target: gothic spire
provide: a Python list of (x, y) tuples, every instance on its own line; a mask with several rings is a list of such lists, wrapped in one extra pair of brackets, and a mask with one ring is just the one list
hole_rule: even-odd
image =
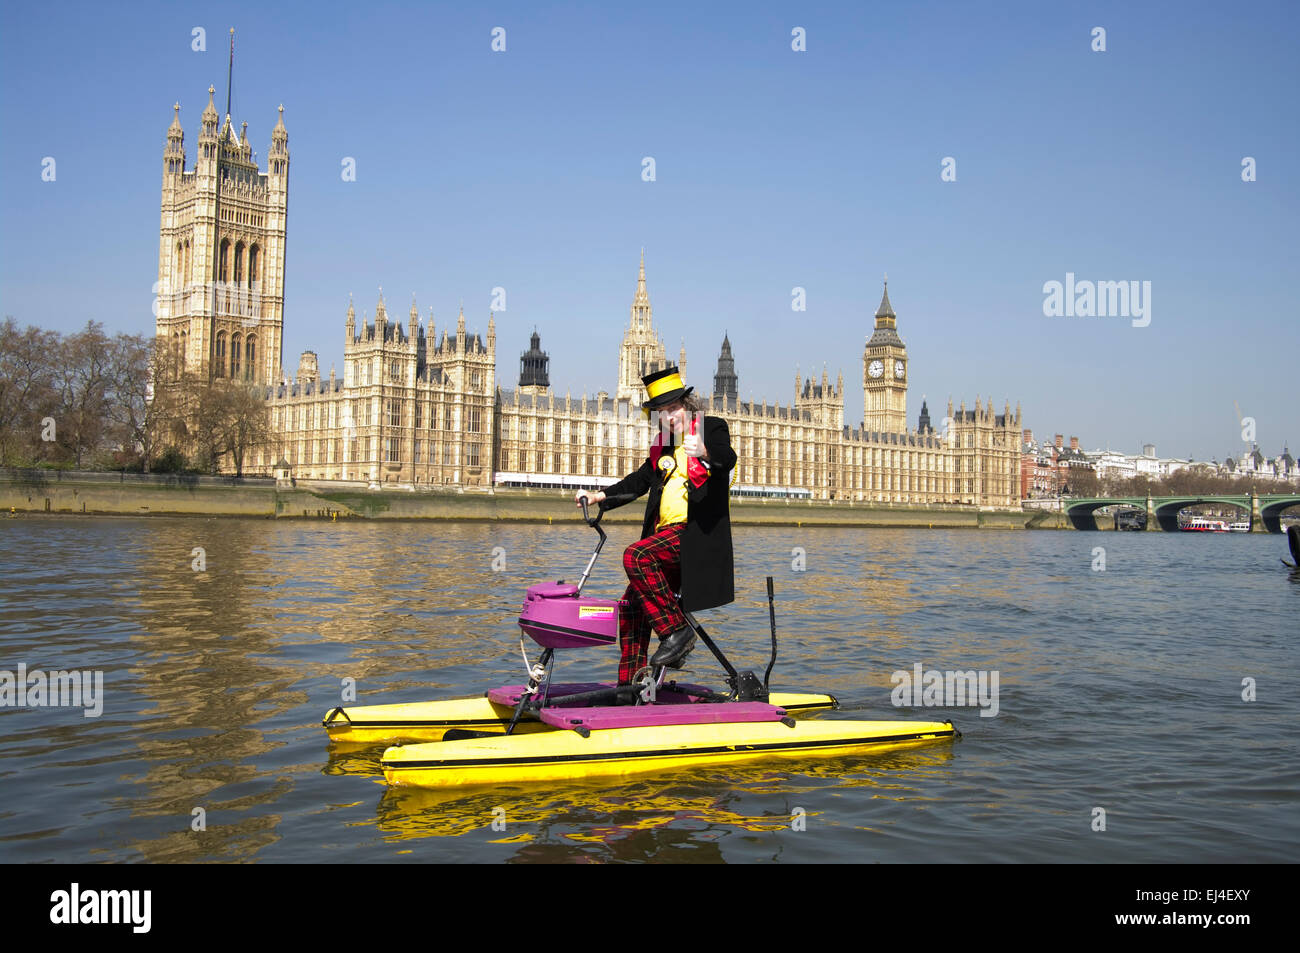
[(887, 277), (884, 282), (884, 290), (881, 303), (875, 315), (876, 318), (888, 317), (891, 318), (897, 318), (889, 300), (887, 286)]
[(644, 248), (642, 248), (641, 253), (639, 272), (636, 295), (634, 301), (634, 308), (639, 307), (649, 307), (649, 302), (646, 284), (644, 261)]

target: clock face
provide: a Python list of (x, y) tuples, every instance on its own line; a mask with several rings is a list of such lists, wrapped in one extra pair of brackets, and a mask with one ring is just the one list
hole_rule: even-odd
[(894, 369), (895, 377), (899, 379), (903, 379), (905, 372), (904, 361), (896, 360)]
[(869, 365), (868, 370), (869, 375), (873, 378), (877, 378), (881, 377), (884, 371), (884, 366), (882, 361), (877, 359), (872, 361)]

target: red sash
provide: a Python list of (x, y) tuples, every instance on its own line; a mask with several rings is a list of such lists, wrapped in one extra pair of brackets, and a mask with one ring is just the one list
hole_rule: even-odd
[[(687, 479), (692, 486), (699, 488), (708, 480), (709, 472), (699, 459), (688, 455), (687, 462)], [(659, 459), (665, 449), (663, 445), (663, 434), (662, 429), (656, 436), (649, 453), (651, 466), (657, 470)], [(696, 419), (692, 416), (691, 423), (691, 433), (696, 434)]]

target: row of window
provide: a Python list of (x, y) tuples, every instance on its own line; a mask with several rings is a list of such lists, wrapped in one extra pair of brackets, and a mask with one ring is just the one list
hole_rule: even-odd
[[(279, 407), (274, 410), (275, 426), (292, 431), (300, 429), (307, 430), (339, 426), (334, 409), (339, 404), (332, 401), (325, 403), (311, 403), (301, 406)], [(427, 410), (425, 402), (418, 401), (414, 403), (413, 425), (416, 430), (423, 429), (426, 416), (429, 430), (438, 430), (438, 418), (441, 417), (441, 430), (458, 432), (462, 429), (457, 424), (459, 416), (454, 405), (443, 405), (441, 415)], [(356, 400), (351, 422), (355, 428), (379, 424), (378, 398)], [(465, 433), (483, 433), (484, 407), (472, 405), (464, 408)], [(402, 399), (386, 399), (385, 406), (388, 427), (403, 427), (403, 403)], [(327, 424), (325, 407), (331, 408)], [(345, 404), (345, 419), (348, 412)]]
[[(223, 331), (217, 334), (213, 364), (214, 377), (251, 380), (255, 378), (257, 349), (256, 336), (252, 334), (246, 336), (236, 333), (231, 336), (227, 354), (227, 334)], [(188, 340), (189, 336), (188, 330), (173, 331), (171, 339), (174, 379), (180, 380), (189, 350)]]
[[(248, 285), (261, 280), (261, 251), (257, 244), (246, 244), (240, 240), (233, 245), (233, 255), (230, 239), (223, 239), (219, 245), (218, 258), (218, 280), (231, 283), (233, 267), (233, 282), (237, 285)], [(177, 288), (184, 287), (194, 281), (193, 270), (192, 239), (177, 241), (172, 262), (173, 283)]]
[(227, 333), (221, 330), (216, 337), (216, 348), (213, 365), (213, 373), (215, 377), (243, 378), (249, 380), (255, 376), (257, 347), (255, 334), (250, 334), (245, 337), (237, 332), (230, 336), (229, 351), (227, 355)]
[(223, 208), (221, 216), (222, 221), (229, 223), (254, 227), (263, 227), (265, 220), (263, 215), (244, 210)]
[[(297, 440), (295, 455), (292, 443), (286, 452), (294, 456), (290, 465), (343, 464), (343, 438), (317, 440)], [(431, 440), (427, 445), (427, 460), (425, 442), (416, 439), (413, 444), (413, 462), (417, 464), (444, 465), (453, 466), (458, 464), (458, 443), (448, 441), (441, 444), (441, 451)], [(362, 463), (372, 461), (377, 437), (354, 438), (348, 444), (350, 463)], [(384, 440), (384, 462), (401, 464), (405, 439), (390, 436)], [(470, 467), (482, 466), (482, 447), (477, 441), (464, 444), (465, 464)]]
[[(373, 357), (368, 360), (362, 359), (353, 363), (358, 378), (354, 386), (373, 386), (380, 376), (381, 358)], [(406, 360), (393, 358), (388, 361), (387, 382), (405, 383), (405, 374)], [(468, 385), (470, 390), (482, 390), (483, 372), (479, 369), (472, 369), (469, 373)]]
[[(948, 481), (938, 475), (890, 472), (866, 474), (856, 471), (848, 474), (844, 484), (846, 488), (864, 490), (892, 490), (928, 493), (949, 492), (940, 485)], [(506, 471), (571, 474), (582, 457), (577, 454), (531, 450), (505, 450), (501, 451), (501, 469)], [(744, 482), (766, 484), (800, 482), (798, 469), (742, 464), (739, 479)], [(584, 475), (609, 477), (622, 475), (636, 464), (630, 457), (586, 454)], [(828, 474), (829, 486), (837, 486), (836, 474)], [(971, 480), (952, 481), (958, 485), (969, 488)]]
[(228, 282), (232, 280), (232, 265), (233, 267), (233, 281), (238, 285), (260, 281), (260, 247), (255, 244), (246, 245), (243, 241), (236, 242), (232, 251), (230, 239), (221, 240), (218, 253), (218, 280)]
[[(848, 447), (845, 465), (897, 469), (916, 469), (942, 472), (943, 459), (935, 455), (885, 449)], [(444, 404), (441, 415), (428, 413), (424, 401), (415, 401), (413, 410), (414, 428), (423, 429), (426, 416), (430, 431), (437, 428), (440, 415), (442, 430), (457, 431), (455, 407)], [(791, 448), (777, 444), (768, 458), (764, 441), (742, 438), (738, 450), (742, 458), (764, 458), (776, 461), (793, 461)], [(465, 410), (465, 433), (483, 433), (484, 407), (468, 406)], [(325, 426), (320, 405), (306, 405), (302, 410), (302, 430)], [(386, 399), (387, 426), (403, 427), (403, 399)], [(982, 472), (988, 465), (984, 457), (964, 456), (955, 460), (955, 472), (973, 472), (977, 466)], [(370, 415), (360, 411), (368, 406), (361, 400), (353, 421), (355, 426), (365, 426), (376, 423), (377, 398), (372, 398)], [(804, 463), (821, 464), (821, 445), (804, 445)], [(299, 430), (299, 407), (287, 408), (289, 417), (288, 430)], [(536, 421), (536, 443), (545, 443), (546, 432), (543, 421)], [(224, 334), (218, 336), (218, 367), (224, 367)], [(255, 344), (251, 336), (246, 345), (248, 366), (253, 367)], [(231, 354), (230, 375), (239, 376), (237, 354)], [(835, 447), (828, 448), (828, 465), (836, 464)], [(285, 408), (281, 410), (276, 422), (283, 426)], [(593, 431), (584, 426), (580, 430), (584, 435)], [(560, 429), (558, 423), (553, 423), (553, 434)], [(328, 426), (338, 426), (332, 419)], [(562, 431), (557, 438), (557, 443), (563, 436)], [(512, 469), (508, 464), (502, 469)], [(614, 425), (606, 425), (611, 431)]]

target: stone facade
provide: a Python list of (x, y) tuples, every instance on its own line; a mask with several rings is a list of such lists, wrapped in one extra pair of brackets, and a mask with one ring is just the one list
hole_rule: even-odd
[[(319, 379), (313, 353), (305, 354), (296, 379), (268, 389), (273, 425), (282, 442), (264, 452), (254, 465), (266, 468), (283, 453), (297, 477), (415, 486), (433, 484), (484, 487), (495, 485), (607, 486), (640, 465), (654, 432), (639, 409), (645, 395), (639, 380), (623, 382), (626, 396), (556, 394), (538, 368), (541, 337), (535, 334), (520, 366), (527, 383), (510, 389), (495, 386), (496, 340), (494, 317), (489, 314), (487, 340), (466, 333), (463, 312), (455, 334), (434, 344), (433, 317), (422, 327), (413, 303), (406, 330), (389, 322), (381, 296), (373, 325), (363, 317), (358, 333), (353, 306), (348, 309), (343, 378)], [(946, 435), (929, 428), (927, 411), (918, 430), (890, 431), (843, 426), (845, 394), (842, 374), (832, 384), (823, 370), (820, 380), (795, 377), (795, 399), (787, 406), (739, 400), (729, 395), (701, 395), (709, 412), (727, 418), (740, 462), (733, 491), (742, 496), (789, 497), (914, 504), (961, 503), (987, 508), (1019, 505), (1020, 413), (995, 414), (992, 405), (948, 407)], [(665, 359), (647, 340), (656, 341), (642, 261), (631, 322), (621, 348), (618, 367), (653, 368)], [(905, 380), (893, 376), (888, 413), (905, 412)], [(734, 376), (728, 339), (723, 354), (725, 378)]]
[(328, 380), (319, 379), (315, 353), (304, 352), (296, 378), (268, 388), (267, 396), (276, 443), (257, 454), (253, 469), (262, 471), (283, 454), (296, 478), (365, 481), (370, 484), (492, 486), (495, 441), (495, 317), (489, 315), (486, 343), (479, 334), (467, 334), (464, 314), (460, 312), (455, 334), (437, 339), (433, 315), (422, 325), (413, 301), (406, 328), (389, 320), (381, 293), (373, 323), (364, 316), (358, 328), (354, 306), (350, 302), (345, 324), (344, 371), (341, 381), (332, 369)]

